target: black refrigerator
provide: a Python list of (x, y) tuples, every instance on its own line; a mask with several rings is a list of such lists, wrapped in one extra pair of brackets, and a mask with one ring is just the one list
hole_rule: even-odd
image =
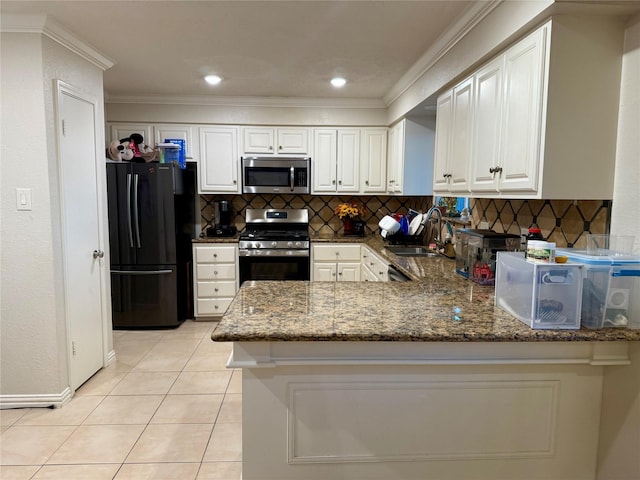
[(181, 169), (177, 164), (107, 162), (107, 179), (112, 301), (112, 319), (114, 328), (166, 328), (179, 326), (185, 319), (193, 317), (192, 290), (192, 255), (191, 242), (194, 236), (195, 171)]

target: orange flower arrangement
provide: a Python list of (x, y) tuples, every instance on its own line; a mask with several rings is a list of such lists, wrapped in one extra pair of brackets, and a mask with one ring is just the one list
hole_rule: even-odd
[(348, 218), (352, 219), (361, 217), (365, 212), (364, 207), (354, 202), (344, 203), (340, 204), (334, 209), (334, 213), (341, 219)]

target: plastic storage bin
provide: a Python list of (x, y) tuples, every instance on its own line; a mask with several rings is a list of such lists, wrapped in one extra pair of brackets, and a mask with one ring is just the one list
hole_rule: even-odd
[(495, 296), (496, 305), (514, 316), (534, 329), (580, 329), (580, 324), (582, 281), (583, 283), (582, 264), (550, 264), (527, 261), (524, 257), (524, 253), (514, 252), (497, 252), (497, 270)]
[(559, 249), (558, 254), (567, 256), (571, 262), (583, 265), (583, 281), (581, 322), (585, 327), (595, 329), (600, 328), (619, 327), (640, 328), (640, 257), (628, 255), (619, 255), (614, 252), (610, 255), (603, 255), (603, 251), (596, 255), (588, 255), (585, 250)]
[(469, 279), (481, 285), (495, 285), (496, 253), (500, 251), (516, 251), (520, 250), (521, 236), (512, 234), (498, 233), (491, 230), (460, 229), (456, 230), (456, 272)]
[(166, 143), (174, 144), (179, 146), (178, 150), (167, 151), (167, 154), (171, 154), (171, 158), (167, 159), (165, 163), (169, 163), (173, 162), (178, 164), (182, 169), (186, 169), (186, 141), (183, 139), (172, 139), (168, 138), (163, 141)]

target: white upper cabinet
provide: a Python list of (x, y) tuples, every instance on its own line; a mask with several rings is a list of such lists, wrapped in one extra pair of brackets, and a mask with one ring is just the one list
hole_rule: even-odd
[(360, 157), (361, 175), (361, 183), (360, 181), (361, 192), (365, 194), (372, 193), (384, 193), (386, 189), (387, 142), (387, 128), (364, 128), (361, 132), (361, 153)]
[(313, 193), (359, 192), (360, 183), (360, 129), (355, 128), (340, 128), (338, 129), (314, 129), (313, 138), (314, 152), (312, 156), (313, 174)]
[(246, 154), (293, 154), (308, 155), (310, 150), (309, 145), (309, 129), (302, 127), (243, 127), (243, 152)]
[(193, 142), (193, 127), (189, 125), (169, 124), (154, 124), (154, 137), (155, 144), (151, 145), (155, 147), (156, 144), (164, 142), (167, 139), (181, 139), (185, 141), (186, 149), (186, 159), (198, 159), (197, 151), (199, 150)]
[[(446, 92), (439, 98), (434, 189), (438, 191), (455, 191), (453, 178), (444, 176), (452, 157), (460, 157), (470, 137), (469, 182), (470, 194), (474, 196), (569, 199), (612, 199), (616, 141), (616, 123), (624, 29), (620, 21), (610, 17), (561, 15), (547, 22), (478, 70), (466, 80), (474, 84), (469, 109), (456, 108), (455, 90)], [(455, 127), (458, 115), (471, 117), (471, 136), (463, 129)]]
[(238, 179), (238, 127), (233, 127), (212, 126), (199, 128), (200, 146), (200, 159), (198, 165), (199, 193), (240, 193), (240, 183)]
[(411, 119), (404, 119), (389, 128), (387, 166), (387, 193), (408, 196), (433, 194), (433, 163), (434, 155), (435, 125), (430, 125), (431, 119), (425, 119), (423, 124)]

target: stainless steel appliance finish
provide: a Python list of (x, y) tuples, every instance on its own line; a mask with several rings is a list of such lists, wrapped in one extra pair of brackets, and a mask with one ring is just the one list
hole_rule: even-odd
[(310, 194), (310, 157), (261, 157), (251, 156), (241, 158), (242, 174), (242, 193), (269, 193)]
[(111, 272), (112, 318), (114, 328), (136, 328), (175, 327), (187, 318), (191, 318), (193, 308), (191, 300), (191, 241), (195, 233), (194, 226), (195, 172), (181, 169), (175, 164), (139, 163), (120, 162), (107, 164), (107, 182)]
[(241, 283), (247, 280), (310, 280), (310, 244), (308, 230), (308, 211), (304, 209), (248, 209), (246, 213), (246, 229), (239, 237), (239, 259), (240, 279)]

